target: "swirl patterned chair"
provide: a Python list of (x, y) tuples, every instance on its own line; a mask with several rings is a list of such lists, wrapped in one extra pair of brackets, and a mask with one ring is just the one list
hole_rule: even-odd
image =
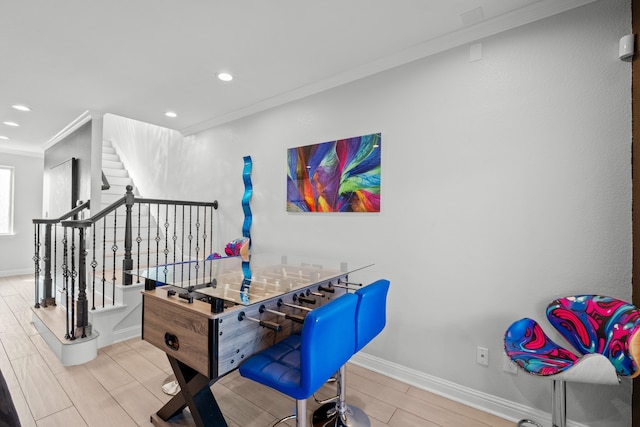
[[(513, 323), (506, 331), (504, 341), (505, 352), (518, 366), (528, 373), (552, 380), (552, 427), (566, 427), (566, 381), (599, 384), (618, 384), (621, 377), (637, 377), (640, 373), (637, 362), (640, 358), (640, 310), (628, 303), (611, 297), (596, 295), (577, 295), (557, 299), (549, 304), (546, 311), (547, 319), (573, 347), (578, 355), (552, 341), (535, 320), (528, 318), (521, 319)], [(518, 426), (528, 424), (541, 426), (532, 420), (525, 419), (519, 421)]]

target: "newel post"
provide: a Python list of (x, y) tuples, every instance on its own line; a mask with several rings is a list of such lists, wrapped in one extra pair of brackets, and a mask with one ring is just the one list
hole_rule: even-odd
[(130, 285), (132, 282), (132, 275), (125, 273), (133, 269), (132, 248), (132, 209), (135, 199), (135, 198), (132, 192), (133, 188), (130, 184), (126, 187), (125, 202), (126, 208), (125, 231), (124, 241), (125, 249), (124, 258), (122, 264), (123, 272), (123, 276), (122, 280), (124, 285)]
[(78, 228), (79, 235), (78, 254), (78, 297), (76, 301), (77, 315), (77, 321), (76, 325), (78, 328), (82, 338), (87, 337), (86, 329), (89, 324), (88, 319), (88, 303), (86, 291), (87, 284), (86, 275), (86, 260), (87, 254), (85, 238), (85, 227), (84, 225)]

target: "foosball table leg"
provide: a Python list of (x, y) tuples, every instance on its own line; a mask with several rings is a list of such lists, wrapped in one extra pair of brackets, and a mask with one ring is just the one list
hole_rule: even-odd
[(206, 377), (187, 365), (172, 357), (167, 355), (181, 390), (157, 412), (157, 416), (163, 420), (167, 421), (179, 414), (188, 406), (196, 426), (197, 427), (228, 427), (223, 415), (209, 386), (210, 380)]

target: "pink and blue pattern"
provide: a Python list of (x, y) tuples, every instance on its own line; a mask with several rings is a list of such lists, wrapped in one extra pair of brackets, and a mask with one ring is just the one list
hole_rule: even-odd
[(607, 357), (614, 366), (618, 374), (622, 376), (631, 376), (638, 370), (637, 364), (632, 358), (629, 349), (630, 339), (640, 324), (640, 311), (634, 306), (625, 302), (610, 297), (594, 295), (579, 295), (572, 297), (561, 298), (552, 302), (547, 309), (547, 317), (550, 322), (577, 351), (582, 354), (599, 353)]
[[(575, 349), (582, 355), (598, 353), (608, 358), (619, 376), (627, 376), (632, 377), (638, 375), (638, 365), (634, 360), (630, 346), (632, 338), (640, 325), (640, 310), (628, 303), (607, 296), (591, 295), (578, 295), (554, 300), (547, 308), (547, 317), (550, 322)], [(506, 332), (504, 343), (506, 354), (524, 370), (532, 374), (544, 376), (558, 374), (570, 368), (581, 360), (578, 356), (549, 339), (539, 325), (533, 319), (525, 318), (513, 323)]]
[(523, 318), (513, 323), (509, 328), (505, 336), (505, 351), (510, 358), (523, 369), (528, 372), (534, 374), (544, 376), (557, 374), (571, 367), (578, 360), (577, 356), (557, 344), (547, 337), (543, 330), (535, 320), (528, 318)]

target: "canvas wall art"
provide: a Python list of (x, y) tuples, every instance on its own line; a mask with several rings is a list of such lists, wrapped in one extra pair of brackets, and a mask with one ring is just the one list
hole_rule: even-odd
[(381, 133), (360, 136), (288, 149), (287, 198), (287, 211), (292, 212), (380, 212), (381, 137)]

